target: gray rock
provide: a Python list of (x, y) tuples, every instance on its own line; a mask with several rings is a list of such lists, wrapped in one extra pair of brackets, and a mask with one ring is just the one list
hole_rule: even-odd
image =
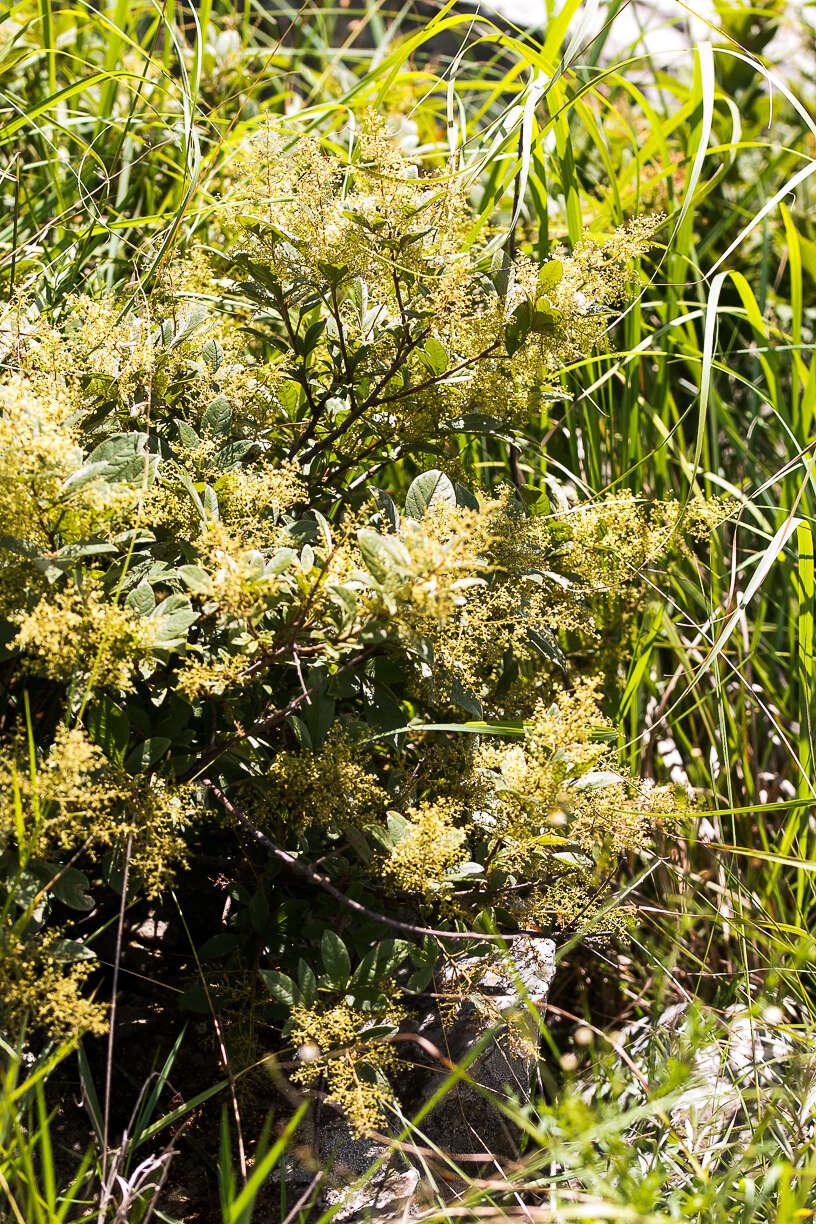
[[(449, 962), (437, 975), (433, 992), (444, 997), (442, 1019), (434, 1006), (411, 1026), (418, 1038), (414, 1062), (403, 1099), (408, 1117), (428, 1103), (450, 1070), (446, 1063), (466, 1064), (469, 1081), (455, 1084), (424, 1118), (415, 1142), (427, 1141), (447, 1154), (484, 1153), (485, 1158), (518, 1156), (517, 1139), (501, 1110), (501, 1103), (528, 1099), (536, 1067), (541, 1035), (538, 1009), (545, 1004), (555, 970), (555, 946), (552, 940), (517, 937), (488, 957), (465, 955)], [(419, 1209), (420, 1171), (404, 1154), (391, 1151), (386, 1145), (354, 1136), (346, 1122), (334, 1116), (319, 1125), (313, 1147), (323, 1167), (330, 1166), (322, 1202), (327, 1206), (341, 1205), (335, 1217), (339, 1224), (360, 1220), (407, 1219)], [(382, 1167), (360, 1184), (361, 1177), (381, 1158)]]
[[(456, 1013), (443, 1022), (435, 1015), (419, 1026), (421, 1035), (432, 1042), (453, 1064), (466, 1064), (471, 1083), (462, 1081), (454, 1086), (422, 1121), (423, 1134), (450, 1155), (485, 1152), (485, 1156), (518, 1156), (517, 1140), (500, 1107), (502, 1101), (512, 1105), (513, 1099), (527, 1100), (536, 1066), (541, 1036), (538, 1009), (545, 1004), (555, 969), (555, 944), (550, 940), (519, 937), (487, 959), (464, 956), (451, 963), (437, 976), (437, 992), (461, 999)], [(440, 1070), (436, 1066), (419, 1092), (418, 1106), (427, 1103), (439, 1085)]]

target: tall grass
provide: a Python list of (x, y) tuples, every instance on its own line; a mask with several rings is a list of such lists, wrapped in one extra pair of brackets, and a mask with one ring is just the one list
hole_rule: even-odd
[[(563, 398), (506, 443), (473, 435), (463, 456), (477, 470), (519, 478), (531, 502), (554, 480), (592, 495), (616, 488), (683, 500), (697, 491), (730, 495), (736, 504), (731, 527), (708, 551), (662, 575), (661, 598), (642, 606), (634, 653), (614, 684), (622, 754), (635, 770), (663, 778), (671, 768), (696, 790), (699, 810), (663, 848), (635, 892), (641, 912), (630, 950), (562, 951), (563, 996), (590, 982), (580, 1010), (596, 1021), (652, 1017), (670, 1001), (699, 999), (712, 1013), (769, 996), (791, 999), (793, 1033), (807, 1045), (816, 1031), (812, 970), (816, 921), (813, 565), (816, 255), (813, 215), (816, 136), (812, 87), (762, 58), (775, 19), (798, 24), (798, 5), (755, 5), (748, 47), (745, 4), (719, 5), (720, 30), (665, 72), (638, 53), (610, 65), (601, 52), (620, 5), (562, 4), (539, 33), (524, 33), (482, 11), (448, 3), (425, 25), (375, 3), (361, 12), (320, 4), (266, 10), (257, 4), (64, 4), (21, 0), (0, 23), (0, 145), (3, 157), (0, 275), (4, 295), (59, 320), (75, 292), (114, 289), (141, 296), (172, 252), (208, 237), (234, 151), (263, 116), (296, 108), (306, 122), (339, 132), (353, 107), (396, 105), (417, 123), (421, 151), (431, 158), (453, 149), (476, 202), (480, 230), (499, 214), (543, 257), (553, 243), (619, 224), (638, 210), (662, 209), (661, 250), (644, 270), (642, 287), (603, 351), (567, 372)], [(721, 1136), (678, 1121), (672, 1108), (693, 1070), (693, 1051), (682, 1049), (650, 1076), (648, 1097), (634, 1071), (593, 1044), (577, 1050), (594, 1093), (551, 1058), (552, 1098), (518, 1110), (527, 1149), (517, 1171), (481, 1181), (462, 1168), (429, 1217), (533, 1215), (536, 1219), (762, 1221), (790, 1224), (813, 1213), (814, 1152), (809, 1134), (775, 1128), (798, 1087), (742, 1088), (751, 1134), (735, 1156)], [(57, 1187), (44, 1085), (63, 1050), (27, 1070), (6, 1046), (0, 1184), (11, 1220), (87, 1220), (99, 1199), (98, 1164), (86, 1157)], [(221, 1159), (224, 1220), (248, 1220), (254, 1195), (234, 1181), (226, 1141)], [(252, 1188), (282, 1159), (282, 1146), (259, 1150)], [(556, 1034), (567, 1042), (572, 1025), (561, 1018)]]

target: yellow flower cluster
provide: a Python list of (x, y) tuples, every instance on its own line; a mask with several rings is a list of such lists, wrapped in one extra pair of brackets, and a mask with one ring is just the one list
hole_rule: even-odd
[(193, 448), (175, 447), (177, 459), (159, 464), (155, 479), (146, 491), (143, 500), (142, 523), (156, 531), (168, 531), (198, 544), (202, 529), (202, 517), (189, 491), (189, 484), (210, 485), (217, 498), (219, 519), (238, 543), (254, 548), (269, 547), (278, 535), (273, 520), (305, 497), (305, 485), (296, 464), (285, 461), (247, 468), (237, 468), (224, 473), (219, 471), (216, 440), (206, 438)]
[(467, 829), (456, 823), (468, 818), (461, 804), (449, 799), (440, 799), (432, 802), (425, 802), (407, 813), (405, 831), (383, 864), (382, 873), (385, 882), (405, 892), (427, 896), (439, 895), (446, 874), (462, 862), (466, 851)]
[(100, 748), (89, 740), (81, 729), (68, 727), (63, 724), (57, 730), (52, 746), (40, 765), (36, 778), (18, 768), (14, 758), (0, 762), (0, 792), (3, 797), (3, 824), (4, 840), (14, 832), (11, 809), (11, 768), (15, 774), (27, 820), (25, 826), (25, 848), (28, 854), (44, 855), (54, 850), (65, 850), (96, 836), (97, 830), (107, 824), (111, 810), (119, 798), (119, 788), (106, 768), (106, 760)]
[[(497, 500), (483, 502), (479, 513), (449, 507), (411, 527), (428, 555), (436, 548), (441, 558), (450, 550), (451, 562), (433, 574), (433, 601), (420, 599), (424, 587), (416, 581), (407, 596), (412, 611), (400, 610), (399, 621), (433, 642), (435, 681), (443, 688), (456, 682), (477, 698), (484, 683), (495, 678), (510, 648), (519, 661), (538, 658), (534, 635), (551, 640), (557, 631), (593, 632), (593, 609), (629, 591), (633, 601), (640, 597), (648, 568), (684, 549), (688, 538), (705, 538), (734, 508), (727, 499), (693, 499), (684, 510), (677, 501), (642, 502), (626, 491), (545, 516), (526, 518), (506, 490)], [(421, 570), (422, 550), (414, 549)]]
[(305, 486), (301, 473), (294, 463), (284, 462), (251, 469), (243, 468), (229, 472), (214, 484), (221, 516), (232, 532), (246, 539), (256, 539), (270, 515), (278, 515), (305, 498)]
[(354, 743), (345, 734), (332, 732), (319, 752), (279, 752), (266, 776), (272, 786), (275, 797), (275, 808), (269, 812), (269, 821), (279, 820), (297, 829), (305, 829), (312, 825), (328, 828), (338, 825), (350, 824), (364, 827), (382, 817), (388, 802), (388, 795), (375, 778), (356, 758)]
[(484, 586), (484, 575), (489, 568), (485, 553), (492, 535), (492, 502), (486, 502), (479, 512), (443, 504), (431, 506), (421, 522), (408, 518), (402, 519), (398, 538), (405, 551), (404, 565), (398, 590), (400, 601), (407, 605), (402, 619), (418, 618), (423, 624), (428, 618), (442, 624), (467, 604), (470, 591)]
[(41, 379), (50, 378), (51, 382), (63, 385), (69, 393), (78, 394), (82, 387), (129, 405), (151, 386), (156, 369), (155, 321), (132, 313), (122, 320), (121, 303), (111, 298), (96, 299), (82, 293), (67, 301), (69, 325), (57, 332), (39, 321), (29, 342), (26, 365)]
[(581, 579), (589, 589), (598, 593), (619, 588), (636, 580), (646, 567), (666, 557), (672, 548), (681, 549), (685, 536), (703, 540), (733, 512), (733, 502), (720, 498), (694, 498), (684, 509), (678, 501), (644, 502), (627, 491), (607, 495), (594, 502), (583, 503), (560, 514), (553, 520), (532, 520), (541, 534), (558, 534), (562, 529), (569, 543), (563, 567)]
[[(365, 115), (355, 143), (353, 161), (338, 151), (329, 154), (320, 141), (289, 132), (272, 122), (253, 138), (239, 164), (240, 177), (226, 204), (246, 236), (255, 257), (272, 266), (282, 278), (307, 275), (319, 284), (326, 281), (325, 265), (346, 269), (344, 276), (364, 275), (372, 294), (372, 306), (400, 308), (400, 291), (395, 284), (396, 255), (385, 250), (383, 240), (401, 242), (398, 263), (400, 274), (421, 274), (433, 280), (427, 307), (440, 312), (460, 300), (459, 287), (469, 263), (460, 251), (469, 208), (461, 185), (453, 175), (419, 176), (416, 166), (402, 154), (383, 120), (373, 112)], [(353, 316), (347, 315), (346, 322), (353, 326)]]
[[(445, 562), (432, 571), (434, 601), (416, 598), (424, 592), (418, 583), (411, 592), (413, 620), (403, 611), (400, 619), (420, 632), (433, 643), (435, 680), (443, 690), (455, 682), (477, 695), (484, 681), (499, 667), (511, 646), (520, 659), (530, 654), (529, 631), (550, 632), (554, 622), (552, 591), (532, 571), (542, 563), (542, 551), (531, 546), (529, 525), (538, 521), (524, 519), (506, 492), (498, 499), (483, 501), (478, 512), (445, 506), (422, 520), (419, 534), (427, 540), (424, 552)], [(569, 617), (561, 610), (557, 624), (564, 625)]]
[(601, 850), (613, 856), (625, 851), (639, 850), (647, 845), (658, 820), (677, 816), (679, 811), (677, 789), (672, 786), (648, 788), (632, 779), (595, 790), (587, 790), (565, 805), (570, 839), (589, 851)]
[(528, 726), (523, 744), (481, 747), (478, 764), (496, 774), (496, 803), (492, 806), (486, 822), (489, 834), (497, 840), (497, 860), (516, 870), (529, 871), (556, 848), (576, 845), (594, 856), (642, 847), (658, 813), (675, 810), (674, 796), (664, 792), (645, 801), (640, 788), (614, 771), (606, 742), (597, 735), (609, 726), (598, 708), (596, 681), (581, 681), (572, 692), (560, 692), (552, 705), (539, 704)]
[(397, 1026), (406, 1014), (394, 1005), (380, 1010), (361, 1012), (343, 1003), (325, 1009), (296, 1006), (292, 1011), (291, 1039), (297, 1048), (301, 1065), (293, 1074), (293, 1081), (309, 1088), (325, 1074), (330, 1098), (342, 1110), (354, 1131), (360, 1134), (385, 1125), (387, 1107), (395, 1098), (386, 1076), (396, 1068), (398, 1060), (394, 1045), (383, 1039), (367, 1040), (366, 1030), (384, 1025)]
[(106, 1007), (84, 997), (82, 991), (93, 966), (87, 962), (70, 965), (61, 963), (59, 940), (56, 933), (34, 939), (24, 938), (10, 928), (0, 931), (0, 1028), (11, 1037), (33, 1028), (41, 1030), (59, 1041), (86, 1033), (99, 1037), (107, 1030)]
[[(80, 420), (92, 399), (101, 395), (110, 406), (110, 418), (124, 430), (148, 426), (162, 411), (165, 392), (186, 382), (182, 419), (194, 425), (214, 396), (227, 394), (237, 410), (256, 420), (268, 418), (277, 380), (274, 367), (249, 364), (246, 341), (232, 317), (184, 301), (185, 295), (211, 295), (213, 274), (208, 255), (194, 251), (161, 277), (149, 301), (136, 308), (115, 297), (96, 299), (81, 294), (66, 302), (67, 322), (57, 330), (19, 301), (0, 315), (0, 355), (4, 342), (14, 353), (14, 367), (22, 370), (35, 393), (45, 398), (60, 398)], [(221, 353), (217, 369), (211, 368), (202, 356), (208, 341)]]
[[(67, 852), (85, 853), (110, 849), (122, 850), (131, 838), (130, 881), (137, 881), (148, 897), (156, 897), (186, 858), (186, 832), (196, 814), (193, 792), (189, 787), (173, 787), (161, 778), (133, 777), (109, 762), (80, 728), (59, 727), (52, 746), (33, 775), (22, 751), (0, 756), (0, 852), (12, 850), (29, 869), (38, 863), (43, 874), (44, 895), (48, 878), (58, 879), (61, 869), (54, 863)], [(99, 1035), (105, 1029), (105, 1008), (84, 998), (81, 990), (91, 970), (87, 961), (69, 965), (56, 929), (32, 939), (25, 932), (30, 916), (25, 912), (14, 922), (8, 915), (0, 927), (0, 1027), (7, 1032), (19, 1032), (24, 1022), (60, 1038), (86, 1031)]]
[(131, 865), (149, 897), (157, 895), (186, 854), (185, 834), (196, 814), (193, 791), (190, 787), (172, 786), (160, 777), (132, 776), (108, 761), (98, 746), (89, 741), (82, 729), (61, 725), (34, 778), (11, 751), (0, 759), (0, 847), (16, 844), (19, 852), (27, 857), (45, 858), (81, 847), (123, 847), (129, 835), (132, 839)]
[(201, 517), (187, 490), (176, 472), (171, 471), (170, 465), (162, 465), (156, 478), (145, 491), (141, 503), (141, 523), (155, 533), (168, 532), (183, 539), (195, 540), (201, 529)]
[(238, 620), (251, 619), (264, 607), (266, 594), (275, 586), (275, 579), (265, 577), (263, 558), (257, 549), (245, 545), (240, 536), (236, 538), (228, 528), (219, 522), (209, 522), (201, 531), (196, 541), (201, 565), (208, 577), (214, 599), (222, 613)]
[(42, 597), (32, 610), (18, 616), (19, 629), (11, 645), (22, 652), (28, 669), (67, 683), (73, 680), (83, 684), (122, 691), (130, 687), (139, 663), (148, 657), (155, 637), (155, 625), (128, 609), (105, 599), (93, 586), (83, 592), (73, 586)]
[(203, 658), (188, 652), (177, 674), (176, 683), (176, 690), (192, 701), (209, 696), (221, 696), (226, 690), (238, 688), (247, 677), (247, 672), (252, 660), (250, 656), (239, 653), (231, 653), (225, 650), (218, 653), (215, 657)]
[(107, 833), (98, 835), (99, 840), (122, 845), (126, 837), (132, 836), (131, 868), (144, 894), (149, 898), (157, 897), (173, 880), (177, 872), (187, 864), (187, 833), (201, 811), (192, 787), (173, 784), (160, 777), (140, 775), (132, 779), (119, 775), (121, 789), (120, 814), (115, 826)]
[[(543, 930), (560, 929), (575, 925), (592, 931), (594, 938), (623, 936), (631, 924), (632, 912), (628, 907), (621, 905), (608, 909), (608, 895), (603, 892), (588, 892), (587, 887), (581, 887), (574, 873), (565, 872), (560, 879), (551, 880), (545, 887), (537, 889), (525, 897), (523, 912), (525, 921), (538, 924)], [(509, 908), (514, 909), (511, 901)]]
[(15, 375), (0, 383), (0, 534), (30, 547), (52, 550), (96, 532), (107, 531), (123, 521), (124, 512), (132, 506), (136, 497), (130, 489), (94, 478), (71, 485), (85, 462), (75, 427), (71, 422), (72, 403), (64, 393), (38, 393), (28, 379)]
[[(609, 317), (624, 298), (632, 282), (634, 262), (648, 250), (661, 219), (660, 215), (636, 217), (626, 226), (604, 235), (585, 235), (570, 252), (558, 247), (543, 268), (525, 255), (518, 256), (508, 270), (506, 295), (485, 303), (472, 303), (469, 308), (452, 313), (441, 323), (440, 338), (464, 360), (473, 360), (483, 353), (470, 379), (443, 389), (442, 401), (450, 417), (476, 410), (509, 422), (522, 422), (541, 410), (541, 403), (566, 365), (590, 354), (608, 330)], [(508, 362), (505, 347), (505, 329), (515, 311), (526, 304), (532, 324), (527, 340)]]

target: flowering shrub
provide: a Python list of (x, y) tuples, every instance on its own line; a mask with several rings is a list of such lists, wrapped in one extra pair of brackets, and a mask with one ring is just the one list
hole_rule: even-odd
[[(610, 313), (625, 297), (657, 221), (640, 217), (609, 236), (588, 235), (539, 267), (526, 254), (508, 255), (502, 234), (474, 245), (465, 176), (451, 164), (426, 173), (400, 151), (382, 121), (370, 116), (348, 149), (264, 127), (237, 170), (221, 216), (225, 254), (196, 254), (167, 268), (142, 304), (78, 298), (59, 320), (37, 315), (25, 300), (6, 311), (0, 408), (5, 760), (0, 775), (2, 1025), (31, 1021), (59, 1031), (102, 1026), (103, 1008), (82, 994), (95, 954), (70, 914), (117, 909), (124, 871), (130, 896), (158, 897), (175, 871), (181, 899), (220, 889), (228, 898), (199, 915), (206, 1000), (191, 979), (183, 1005), (244, 1009), (248, 998), (263, 1041), (279, 1026), (303, 1049), (301, 1084), (326, 1075), (329, 1089), (360, 1128), (379, 1119), (396, 1059), (386, 1040), (430, 983), (436, 962), (494, 931), (555, 931), (598, 913), (618, 855), (644, 845), (654, 821), (676, 810), (677, 796), (621, 773), (598, 682), (579, 671), (601, 671), (604, 625), (635, 608), (646, 574), (728, 510), (712, 502), (647, 504), (621, 492), (578, 505), (558, 490), (529, 509), (513, 486), (483, 487), (468, 439), (499, 438), (558, 393), (561, 366), (602, 341)], [(198, 855), (235, 865), (236, 845), (244, 856), (236, 878), (214, 882)]]

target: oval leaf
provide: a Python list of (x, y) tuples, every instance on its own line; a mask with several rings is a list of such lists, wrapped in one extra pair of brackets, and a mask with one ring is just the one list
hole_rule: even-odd
[(321, 941), (321, 958), (323, 966), (333, 986), (342, 989), (347, 984), (351, 970), (349, 954), (342, 940), (333, 930), (327, 928), (323, 933)]
[(412, 483), (407, 492), (405, 504), (405, 514), (415, 519), (421, 519), (432, 504), (442, 502), (452, 506), (456, 506), (456, 494), (453, 482), (443, 473), (436, 469), (432, 469), (417, 477)]

